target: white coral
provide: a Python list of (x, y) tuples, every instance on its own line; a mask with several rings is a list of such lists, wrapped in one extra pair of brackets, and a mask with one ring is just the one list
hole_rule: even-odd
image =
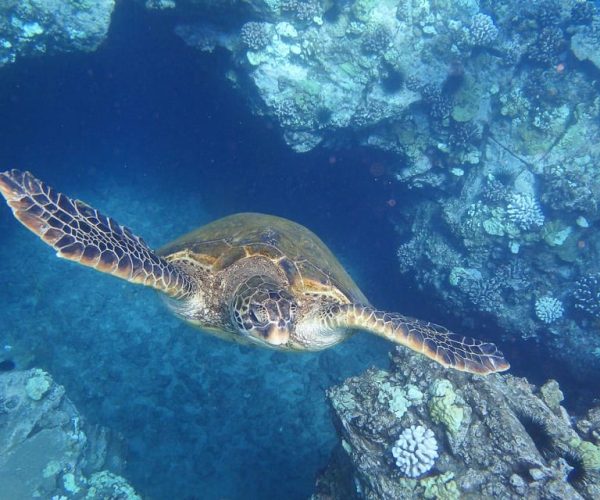
[(468, 42), (476, 46), (487, 46), (492, 44), (498, 36), (498, 29), (495, 25), (491, 17), (482, 13), (477, 13), (472, 19), (470, 28), (465, 31), (465, 37)]
[(396, 464), (404, 475), (408, 477), (417, 477), (428, 471), (433, 467), (435, 460), (438, 456), (437, 449), (437, 442), (432, 431), (422, 426), (417, 426), (413, 425), (403, 431), (399, 438), (395, 443), (392, 449), (392, 454), (396, 460)]
[(509, 198), (507, 209), (508, 218), (519, 227), (522, 229), (527, 230), (531, 228), (531, 226), (541, 226), (544, 222), (544, 216), (538, 203), (532, 195), (520, 193), (513, 193)]
[(537, 299), (535, 303), (535, 312), (538, 318), (545, 323), (550, 324), (562, 317), (564, 309), (561, 301), (551, 296), (544, 296)]

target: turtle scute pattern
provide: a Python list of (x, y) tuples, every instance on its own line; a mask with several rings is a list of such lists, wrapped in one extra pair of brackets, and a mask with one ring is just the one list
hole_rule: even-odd
[(285, 274), (295, 293), (313, 292), (331, 294), (340, 300), (367, 303), (367, 300), (351, 277), (328, 248), (312, 231), (301, 225), (280, 217), (256, 213), (239, 213), (222, 218), (180, 237), (159, 250), (158, 254), (170, 258), (175, 258), (182, 252), (207, 267), (210, 272), (218, 272), (247, 257), (262, 257), (272, 262)]
[(13, 170), (0, 173), (0, 190), (19, 221), (57, 251), (57, 255), (62, 257), (133, 282), (156, 288), (176, 297), (187, 295), (192, 289), (193, 285), (190, 278), (164, 259), (155, 255), (143, 240), (135, 235), (128, 229), (79, 200), (73, 200), (43, 183), (28, 172)]

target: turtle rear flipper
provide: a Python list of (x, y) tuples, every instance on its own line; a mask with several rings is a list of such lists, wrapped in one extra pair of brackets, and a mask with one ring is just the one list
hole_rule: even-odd
[(330, 306), (323, 316), (323, 321), (332, 328), (338, 328), (342, 327), (363, 329), (394, 342), (405, 346), (428, 357), (444, 366), (458, 370), (483, 375), (508, 370), (510, 366), (496, 346), (492, 343), (488, 343), (472, 338), (456, 334), (441, 326), (398, 314), (375, 310), (371, 307), (352, 304)]
[(58, 256), (124, 279), (128, 281), (152, 287), (176, 298), (183, 297), (191, 292), (193, 285), (192, 280), (184, 272), (154, 253), (141, 238), (137, 237), (127, 228), (122, 226), (81, 201), (72, 199), (46, 185), (28, 172), (10, 170), (0, 174), (0, 190), (19, 221), (57, 251)]

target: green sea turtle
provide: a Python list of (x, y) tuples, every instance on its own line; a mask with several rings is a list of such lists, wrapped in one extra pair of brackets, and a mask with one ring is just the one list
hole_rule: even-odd
[(129, 281), (149, 286), (163, 293), (171, 310), (184, 321), (227, 340), (287, 351), (316, 351), (330, 347), (348, 338), (353, 330), (364, 330), (410, 348), (447, 367), (480, 374), (504, 371), (510, 366), (495, 345), (455, 334), (441, 326), (373, 308), (358, 287), (322, 241), (307, 228), (283, 218), (253, 213), (242, 213), (220, 219), (183, 236), (155, 252), (138, 236), (86, 204), (57, 192), (27, 172), (12, 170), (0, 174), (0, 189), (17, 219), (57, 251), (57, 255)]

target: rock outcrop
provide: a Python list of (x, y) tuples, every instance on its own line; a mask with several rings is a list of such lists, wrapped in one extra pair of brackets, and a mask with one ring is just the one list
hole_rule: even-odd
[[(319, 476), (313, 500), (362, 498), (375, 499), (420, 498), (451, 499), (524, 498), (533, 499), (551, 498), (590, 499), (600, 498), (600, 413), (594, 409), (576, 425), (561, 403), (563, 396), (556, 382), (550, 381), (538, 388), (523, 379), (508, 375), (481, 377), (443, 369), (398, 347), (392, 355), (391, 369), (387, 371), (372, 369), (361, 376), (348, 379), (341, 385), (329, 390), (328, 395), (340, 441), (326, 470)], [(431, 430), (437, 443), (437, 455), (432, 469), (425, 467), (408, 469), (397, 465), (395, 447), (398, 439), (416, 426)], [(431, 459), (434, 454), (419, 457), (417, 445), (404, 455), (415, 453), (412, 464)]]
[(89, 426), (65, 394), (65, 389), (53, 381), (49, 374), (39, 369), (0, 373), (0, 500), (22, 500), (34, 498), (61, 499), (65, 500), (69, 498), (135, 500), (140, 498), (126, 480), (108, 469), (119, 471), (124, 464), (118, 441), (106, 428)]
[(0, 66), (14, 62), (17, 58), (63, 51), (91, 51), (97, 48), (107, 35), (115, 0), (89, 1), (49, 0), (8, 0), (0, 3)]

